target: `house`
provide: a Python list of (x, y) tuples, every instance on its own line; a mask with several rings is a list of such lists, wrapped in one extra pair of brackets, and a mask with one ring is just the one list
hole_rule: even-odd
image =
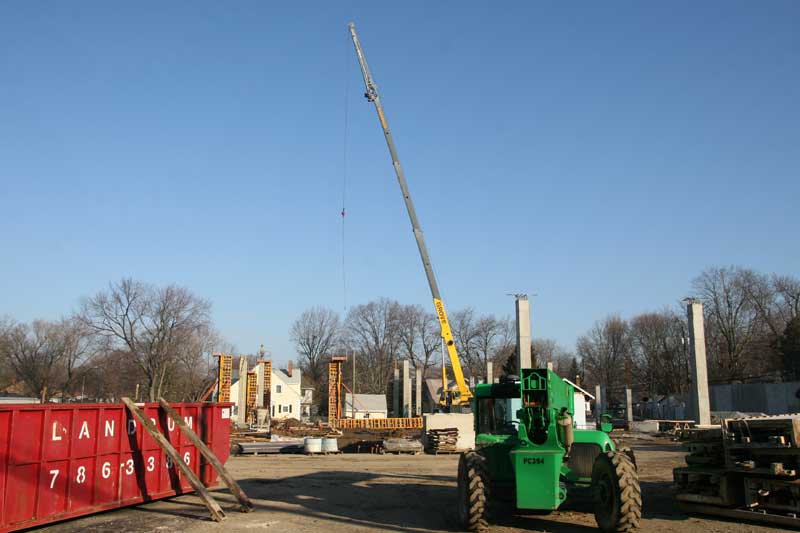
[(596, 397), (570, 380), (565, 378), (561, 378), (567, 383), (574, 387), (574, 411), (573, 420), (577, 429), (594, 429), (594, 424), (587, 424), (587, 416), (591, 411), (591, 403)]
[(292, 418), (299, 419), (302, 415), (301, 405), (302, 401), (301, 380), (301, 371), (298, 369), (294, 369), (290, 361), (287, 368), (282, 370), (273, 368), (272, 372), (270, 401), (271, 405), (270, 410), (270, 416), (274, 419), (281, 419)]
[[(302, 414), (301, 405), (302, 401), (301, 380), (301, 370), (292, 367), (291, 360), (285, 369), (272, 368), (270, 383), (270, 415), (272, 419), (301, 418)], [(243, 382), (238, 377), (238, 373), (234, 372), (234, 376), (230, 391), (230, 397), (234, 405), (234, 417), (238, 423), (244, 423), (239, 420), (239, 413), (243, 411), (239, 409), (240, 397), (239, 390)], [(254, 369), (255, 373), (259, 382), (263, 383), (264, 362), (259, 362)], [(263, 397), (256, 394), (256, 404), (259, 409), (263, 406)]]
[(369, 418), (387, 418), (388, 413), (386, 396), (381, 394), (355, 394), (355, 403), (351, 393), (346, 393), (345, 400), (342, 410), (342, 414), (344, 418), (354, 418), (358, 419)]

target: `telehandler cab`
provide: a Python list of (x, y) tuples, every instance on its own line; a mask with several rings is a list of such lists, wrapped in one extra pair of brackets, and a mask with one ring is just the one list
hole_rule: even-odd
[(583, 488), (591, 489), (594, 513), (599, 529), (605, 532), (628, 532), (637, 528), (641, 517), (642, 500), (635, 460), (632, 450), (617, 448), (606, 432), (612, 430), (609, 423), (603, 423), (603, 430), (576, 429), (573, 421), (574, 409), (574, 387), (551, 370), (545, 369), (521, 369), (521, 377), (510, 376), (495, 384), (480, 384), (475, 387), (473, 406), (476, 434), (475, 450), (461, 455), (458, 471), (459, 518), (466, 530), (480, 532), (488, 531), (490, 504), (505, 502), (514, 504), (516, 509), (540, 511), (543, 515), (560, 507), (567, 498), (568, 490)]

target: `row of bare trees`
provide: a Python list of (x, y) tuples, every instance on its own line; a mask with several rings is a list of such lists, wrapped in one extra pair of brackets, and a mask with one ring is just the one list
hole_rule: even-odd
[[(434, 314), (417, 305), (405, 305), (393, 300), (383, 298), (352, 307), (343, 319), (336, 311), (322, 307), (311, 308), (302, 313), (291, 326), (290, 335), (298, 354), (298, 364), (318, 392), (318, 398), (324, 398), (326, 393), (328, 355), (344, 355), (355, 358), (358, 392), (381, 394), (387, 391), (396, 364), (402, 359), (409, 359), (412, 368), (421, 370), (426, 377), (438, 376), (441, 365), (441, 340), (438, 320)], [(507, 318), (498, 318), (492, 315), (478, 315), (471, 307), (451, 313), (450, 322), (457, 348), (466, 374), (481, 379), (485, 378), (487, 362), (494, 362), (495, 377), (503, 371), (515, 374), (515, 334), (513, 321)], [(571, 372), (574, 377), (578, 372), (577, 361), (553, 340), (538, 339), (533, 342), (533, 355), (541, 361), (552, 361), (566, 374)], [(351, 365), (345, 365), (345, 382), (352, 380)]]
[[(694, 279), (692, 285), (693, 293), (703, 302), (709, 377), (712, 382), (724, 382), (754, 380), (791, 380), (800, 378), (800, 279), (789, 276), (768, 275), (737, 267), (714, 267), (706, 270)], [(652, 396), (659, 394), (686, 394), (689, 381), (689, 349), (688, 329), (683, 304), (659, 311), (639, 314), (627, 320), (614, 314), (596, 323), (591, 330), (578, 339), (576, 348), (589, 384), (600, 384), (614, 390), (626, 385), (636, 387)]]
[(70, 317), (56, 321), (36, 320), (28, 324), (6, 319), (0, 320), (0, 366), (4, 371), (0, 376), (0, 388), (14, 390), (46, 401), (54, 397), (65, 401), (73, 398), (103, 400), (134, 394), (141, 387), (141, 397), (154, 400), (161, 396), (174, 400), (197, 400), (209, 386), (213, 379), (209, 355), (223, 342), (212, 326), (210, 303), (182, 287), (174, 285), (159, 287), (130, 279), (123, 279), (81, 302), (79, 309)]

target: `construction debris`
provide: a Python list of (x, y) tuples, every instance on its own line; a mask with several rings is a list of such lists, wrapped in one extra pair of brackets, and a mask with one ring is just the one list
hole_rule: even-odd
[(427, 441), (428, 445), (427, 450), (430, 453), (438, 454), (439, 453), (456, 453), (459, 432), (457, 428), (446, 428), (442, 429), (432, 429), (427, 432)]
[(800, 414), (725, 419), (720, 427), (682, 430), (676, 434), (688, 452), (686, 459), (687, 466), (674, 469), (673, 475), (677, 491), (675, 498), (683, 510), (690, 512), (721, 515), (796, 527), (800, 527), (800, 463)]
[(411, 454), (416, 455), (423, 452), (423, 446), (419, 439), (399, 438), (388, 438), (383, 440), (383, 448), (386, 453), (405, 454)]

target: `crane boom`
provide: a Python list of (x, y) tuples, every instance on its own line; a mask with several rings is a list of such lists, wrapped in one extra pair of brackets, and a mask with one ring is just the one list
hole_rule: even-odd
[(456, 405), (467, 402), (472, 398), (472, 394), (466, 384), (447, 315), (440, 293), (437, 281), (433, 270), (421, 227), (409, 192), (408, 187), (382, 106), (377, 88), (368, 66), (353, 23), (349, 23), (349, 28), (362, 73), (366, 88), (365, 97), (374, 104), (392, 160), (396, 175), (403, 197), (430, 289), (440, 327), (441, 336), (445, 344), (458, 389), (458, 396), (453, 398), (447, 398), (448, 393), (446, 370), (443, 364), (442, 373), (442, 405), (451, 404)]

